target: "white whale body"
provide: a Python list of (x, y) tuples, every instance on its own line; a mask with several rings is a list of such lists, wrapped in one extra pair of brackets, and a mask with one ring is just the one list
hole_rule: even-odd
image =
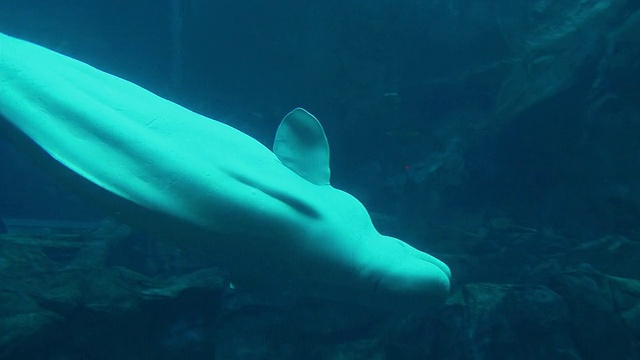
[(269, 287), (276, 290), (357, 302), (395, 309), (429, 309), (441, 304), (449, 293), (450, 271), (443, 262), (397, 239), (379, 234), (362, 204), (352, 196), (330, 186), (329, 148), (323, 129), (314, 116), (299, 108), (286, 115), (277, 131), (273, 152), (251, 137), (227, 125), (200, 115), (156, 95), (132, 83), (40, 46), (0, 33), (0, 121), (44, 152), (51, 163), (73, 173), (96, 190), (141, 209), (143, 221), (150, 226), (180, 227), (174, 231), (180, 243), (186, 243), (230, 271), (231, 280), (239, 286)]

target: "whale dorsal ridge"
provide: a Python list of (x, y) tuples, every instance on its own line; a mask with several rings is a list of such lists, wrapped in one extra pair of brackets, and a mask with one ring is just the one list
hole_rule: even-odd
[(311, 182), (318, 185), (328, 185), (330, 181), (329, 150), (329, 145), (323, 129), (320, 123), (315, 117), (305, 110), (301, 108), (296, 108), (285, 116), (277, 130), (273, 147), (273, 151), (280, 161), (286, 166), (302, 177)]

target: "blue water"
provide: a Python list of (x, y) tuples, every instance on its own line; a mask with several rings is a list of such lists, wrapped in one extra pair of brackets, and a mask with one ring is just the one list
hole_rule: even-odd
[[(33, 41), (127, 79), (191, 109), (234, 126), (270, 147), (280, 119), (291, 109), (300, 105), (315, 114), (324, 126), (331, 148), (332, 184), (357, 196), (372, 213), (378, 227), (447, 259), (454, 271), (454, 290), (474, 283), (541, 284), (558, 292), (538, 270), (585, 264), (603, 273), (639, 281), (634, 265), (604, 241), (607, 257), (599, 247), (578, 260), (552, 260), (603, 239), (622, 239), (626, 254), (635, 254), (640, 237), (640, 24), (640, 4), (630, 1), (488, 1), (453, 0), (433, 1), (355, 1), (105, 0), (99, 1), (3, 0), (0, 4), (0, 32)], [(336, 358), (340, 344), (351, 344), (348, 358), (394, 359), (451, 358), (433, 342), (414, 352), (393, 351), (393, 340), (377, 347), (368, 343), (398, 328), (357, 314), (349, 326), (331, 321), (326, 339), (295, 338), (297, 325), (288, 325), (284, 335), (247, 335), (250, 351), (236, 327), (264, 330), (261, 324), (276, 315), (260, 313), (253, 324), (246, 312), (232, 313), (242, 320), (215, 331), (236, 353), (217, 351), (219, 358), (263, 359), (270, 358)], [(0, 136), (0, 218), (58, 219), (92, 221), (108, 216), (101, 207), (68, 189)], [(144, 234), (136, 247), (116, 246), (106, 264), (123, 265), (149, 275), (171, 271), (165, 253), (150, 246)], [(518, 348), (554, 346), (525, 341), (545, 334), (521, 335), (535, 327), (494, 330), (516, 335), (521, 347), (491, 339), (485, 348), (471, 340), (465, 358), (517, 359)], [(171, 337), (152, 340), (170, 347), (202, 342), (206, 332), (188, 316), (186, 321), (177, 315), (165, 324)], [(581, 321), (560, 320), (558, 335), (570, 358), (595, 359), (587, 336), (576, 338), (567, 330)], [(622, 360), (637, 357), (637, 324), (615, 342)], [(435, 338), (425, 326), (408, 327), (405, 339)], [(64, 353), (71, 359), (102, 359), (101, 355), (71, 356), (74, 340), (65, 339)], [(570, 299), (562, 294), (572, 320), (580, 317)], [(216, 348), (210, 344), (189, 355), (196, 358)], [(305, 325), (301, 319), (289, 314), (285, 320)], [(373, 330), (361, 324), (367, 320), (379, 325)], [(87, 324), (66, 325), (70, 333)], [(608, 344), (595, 346), (606, 354)]]

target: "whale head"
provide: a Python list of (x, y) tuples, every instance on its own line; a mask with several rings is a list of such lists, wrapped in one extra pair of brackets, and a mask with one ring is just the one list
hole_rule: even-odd
[[(449, 293), (451, 273), (447, 265), (433, 256), (423, 252), (396, 238), (382, 235), (376, 230), (364, 205), (349, 193), (333, 188), (329, 183), (329, 148), (324, 131), (315, 117), (299, 107), (289, 113), (282, 122), (277, 133), (273, 151), (286, 166), (317, 186), (315, 190), (316, 196), (311, 202), (316, 210), (317, 218), (305, 221), (305, 232), (315, 234), (310, 241), (311, 257), (322, 259), (317, 275), (320, 285), (326, 281), (335, 287), (337, 298), (395, 309), (414, 310), (431, 308), (444, 302)], [(301, 256), (304, 268), (310, 268), (314, 261)]]

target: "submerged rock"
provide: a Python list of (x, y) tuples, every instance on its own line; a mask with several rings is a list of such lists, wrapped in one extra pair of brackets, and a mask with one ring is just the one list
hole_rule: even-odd
[(91, 266), (83, 259), (77, 262), (72, 259), (63, 261), (46, 250), (54, 246), (76, 255), (84, 253), (79, 249), (101, 240), (73, 234), (63, 238), (34, 238), (3, 235), (0, 241), (0, 268), (2, 280), (0, 287), (0, 358), (23, 359), (40, 358), (44, 353), (46, 358), (82, 359), (90, 354), (93, 359), (130, 359), (150, 356), (157, 359), (179, 359), (186, 354), (191, 358), (212, 353), (214, 328), (224, 283), (219, 271), (213, 268), (167, 277), (149, 277), (118, 266), (106, 267), (99, 261)]

